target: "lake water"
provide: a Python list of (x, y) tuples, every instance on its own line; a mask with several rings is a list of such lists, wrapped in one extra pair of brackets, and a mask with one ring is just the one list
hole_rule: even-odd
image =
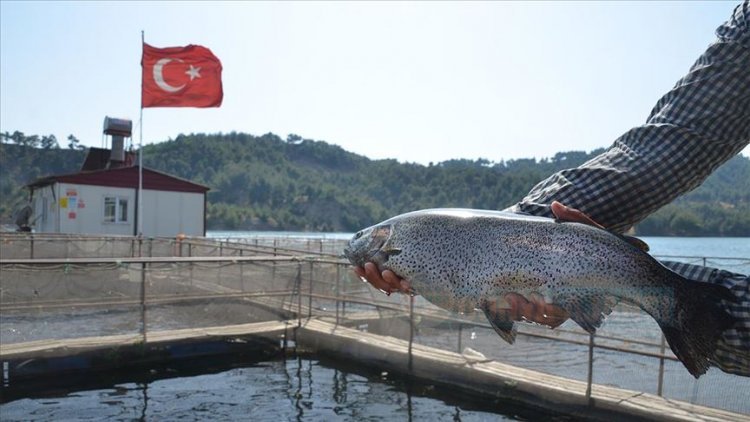
[[(651, 254), (661, 259), (668, 259), (719, 268), (746, 275), (750, 274), (750, 238), (715, 238), (709, 237), (705, 238), (695, 237), (642, 237), (649, 245)], [(676, 259), (669, 258), (675, 256), (679, 257)]]
[(166, 368), (131, 374), (132, 382), (120, 382), (110, 386), (83, 389), (63, 394), (49, 394), (45, 397), (19, 399), (0, 406), (0, 418), (3, 422), (36, 420), (41, 421), (106, 420), (124, 421), (171, 420), (339, 421), (386, 420), (520, 421), (542, 419), (554, 421), (570, 419), (495, 400), (478, 401), (460, 397), (433, 385), (415, 384), (381, 371), (365, 368), (346, 367), (340, 363), (292, 356), (284, 360), (242, 364), (220, 368), (207, 368), (204, 373), (176, 368)]

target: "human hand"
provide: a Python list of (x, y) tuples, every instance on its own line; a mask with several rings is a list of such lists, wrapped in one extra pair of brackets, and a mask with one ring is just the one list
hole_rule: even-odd
[[(569, 314), (563, 309), (553, 304), (548, 304), (540, 294), (532, 294), (527, 298), (519, 294), (513, 293), (509, 293), (504, 298), (508, 306), (504, 307), (491, 306), (491, 312), (497, 315), (502, 315), (506, 319), (517, 321), (525, 320), (534, 322), (554, 328), (560, 325), (569, 318)], [(586, 224), (601, 228), (603, 227), (581, 211), (564, 205), (557, 201), (553, 201), (550, 206), (552, 212), (558, 220)]]
[(604, 229), (604, 227), (596, 222), (586, 214), (581, 211), (564, 205), (557, 201), (553, 201), (550, 206), (552, 212), (558, 220), (570, 222), (576, 222), (593, 226)]
[(374, 287), (389, 295), (393, 292), (399, 292), (411, 294), (412, 290), (407, 281), (402, 279), (390, 270), (385, 270), (381, 273), (373, 262), (368, 262), (362, 267), (353, 267), (356, 274), (365, 281), (370, 283)]

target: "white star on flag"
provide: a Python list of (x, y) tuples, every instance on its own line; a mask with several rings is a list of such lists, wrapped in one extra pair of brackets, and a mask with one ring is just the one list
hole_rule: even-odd
[(189, 75), (191, 81), (195, 79), (196, 78), (200, 78), (201, 76), (199, 72), (200, 72), (201, 68), (199, 67), (194, 67), (193, 65), (189, 65), (189, 69), (185, 72), (185, 74)]

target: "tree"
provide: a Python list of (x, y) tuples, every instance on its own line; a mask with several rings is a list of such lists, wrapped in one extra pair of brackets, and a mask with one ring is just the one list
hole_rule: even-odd
[[(448, 161), (427, 166), (390, 160), (373, 160), (345, 151), (341, 147), (291, 134), (286, 141), (271, 133), (260, 137), (242, 133), (223, 134), (181, 134), (172, 142), (163, 142), (145, 147), (146, 166), (208, 186), (208, 229), (262, 229), (355, 231), (399, 213), (422, 208), (445, 207), (465, 207), (489, 209), (502, 209), (517, 202), (539, 181), (558, 169), (574, 167), (593, 157), (597, 153), (565, 152), (547, 160), (517, 159), (492, 163), (486, 159)], [(750, 158), (738, 155), (719, 168), (702, 186), (665, 207), (638, 225), (638, 235), (750, 235)], [(28, 146), (41, 138), (17, 132), (0, 134), (4, 140), (0, 148), (0, 222), (13, 221), (11, 205), (27, 196), (24, 185), (40, 176), (73, 172), (84, 158), (84, 151), (75, 135), (68, 136), (65, 149), (43, 149), (53, 143), (50, 136), (41, 137), (42, 148)]]
[(15, 144), (20, 145), (24, 145), (26, 137), (23, 132), (17, 131), (18, 130), (14, 131), (12, 135), (10, 135), (10, 138)]
[(38, 148), (40, 144), (40, 137), (37, 135), (33, 135), (29, 136), (25, 136), (21, 144), (22, 145), (34, 148)]
[(67, 137), (68, 141), (68, 148), (71, 149), (75, 149), (79, 150), (84, 149), (84, 147), (80, 145), (80, 141), (73, 135), (71, 134)]
[(59, 145), (55, 135), (51, 134), (47, 136), (42, 136), (40, 143), (41, 147), (45, 149), (58, 149)]

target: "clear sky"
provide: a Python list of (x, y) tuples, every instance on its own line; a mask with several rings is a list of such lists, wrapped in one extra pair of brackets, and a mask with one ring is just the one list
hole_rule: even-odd
[(714, 39), (714, 29), (728, 18), (739, 1), (685, 2), (328, 2), (63, 2), (0, 1), (0, 130), (42, 135), (54, 134), (63, 146), (68, 133), (77, 136), (85, 146), (102, 146), (102, 123), (105, 115), (129, 118), (139, 124), (141, 29), (148, 44), (159, 47), (199, 44), (210, 48), (223, 64), (224, 104), (217, 109), (149, 108), (143, 112), (143, 143), (161, 142), (182, 133), (245, 132), (256, 135), (272, 132), (284, 138), (290, 133), (339, 145), (347, 150), (373, 158), (395, 158), (401, 161), (425, 163), (457, 158), (498, 160), (531, 157), (548, 157), (559, 151), (603, 148), (628, 129), (643, 122), (658, 98), (670, 89)]

